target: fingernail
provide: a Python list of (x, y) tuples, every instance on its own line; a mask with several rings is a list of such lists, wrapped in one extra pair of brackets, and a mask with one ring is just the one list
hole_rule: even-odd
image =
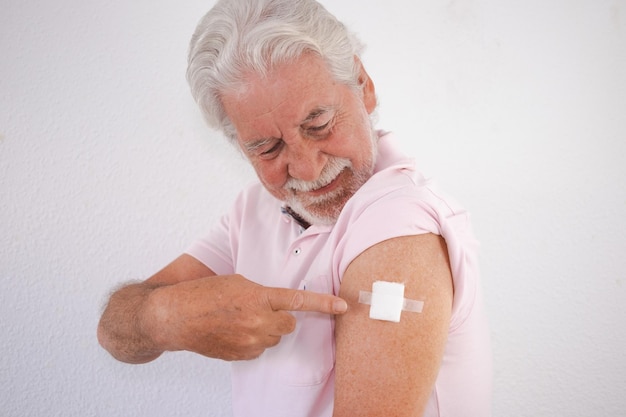
[(348, 307), (348, 306), (345, 300), (339, 299), (340, 300), (335, 300), (333, 303), (333, 308), (336, 313), (342, 313), (347, 311)]

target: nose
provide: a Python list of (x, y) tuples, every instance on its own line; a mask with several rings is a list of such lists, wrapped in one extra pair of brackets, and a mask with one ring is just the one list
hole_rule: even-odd
[(288, 173), (290, 177), (305, 181), (313, 181), (319, 178), (327, 162), (327, 156), (311, 142), (302, 142), (297, 144), (288, 146), (287, 155)]

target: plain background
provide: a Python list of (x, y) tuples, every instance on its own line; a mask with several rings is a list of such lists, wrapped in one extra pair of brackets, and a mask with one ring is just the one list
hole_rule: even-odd
[[(626, 2), (621, 0), (452, 0), (433, 2), (406, 0), (325, 0), (325, 4), (368, 44), (363, 60), (379, 91), (379, 127), (394, 131), (426, 175), (434, 178), (471, 211), (481, 250), (483, 280), (493, 336), (495, 369), (494, 416), (619, 416), (626, 410), (626, 137)], [(188, 40), (197, 22), (214, 2), (161, 0), (111, 1), (75, 0), (1, 0), (0, 7), (0, 382), (1, 416), (230, 416), (229, 366), (222, 362), (183, 353), (171, 353), (148, 365), (134, 366), (117, 363), (96, 344), (96, 324), (110, 289), (128, 280), (146, 278), (180, 253), (229, 207), (237, 191), (255, 177), (245, 162), (219, 135), (205, 127), (184, 79)]]

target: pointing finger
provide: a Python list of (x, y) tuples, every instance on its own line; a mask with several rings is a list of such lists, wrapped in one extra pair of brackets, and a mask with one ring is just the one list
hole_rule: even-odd
[(346, 312), (348, 307), (346, 301), (336, 296), (329, 294), (316, 293), (311, 291), (297, 290), (282, 288), (266, 288), (266, 294), (267, 300), (272, 309), (276, 311), (280, 310), (293, 311), (307, 311), (324, 313), (329, 314), (341, 314)]

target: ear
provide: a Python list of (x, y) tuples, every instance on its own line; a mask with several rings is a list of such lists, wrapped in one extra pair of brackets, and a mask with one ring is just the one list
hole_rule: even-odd
[(355, 62), (359, 69), (358, 83), (361, 88), (363, 99), (364, 104), (367, 111), (370, 115), (374, 111), (377, 105), (377, 100), (375, 92), (375, 87), (373, 82), (365, 70), (363, 65), (360, 59), (355, 55)]

